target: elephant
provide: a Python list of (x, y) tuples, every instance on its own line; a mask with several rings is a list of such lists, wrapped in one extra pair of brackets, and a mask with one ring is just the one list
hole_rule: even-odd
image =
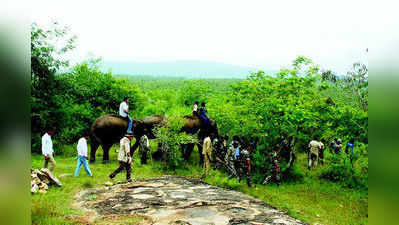
[[(103, 156), (103, 163), (109, 162), (109, 150), (113, 144), (118, 143), (120, 140), (126, 133), (128, 125), (128, 121), (124, 118), (120, 116), (112, 114), (108, 114), (100, 117), (96, 119), (93, 123), (91, 127), (90, 134), (91, 143), (90, 159), (90, 163), (95, 163), (95, 155), (99, 145), (101, 145), (104, 153)], [(130, 152), (131, 156), (138, 147), (140, 138), (145, 134), (150, 139), (154, 139), (155, 137), (152, 130), (155, 126), (162, 126), (166, 124), (166, 118), (161, 115), (153, 115), (140, 119), (133, 119), (133, 130), (136, 141), (132, 148), (131, 148)]]
[[(218, 137), (218, 131), (217, 124), (215, 120), (210, 119), (210, 121), (206, 127), (203, 124), (202, 120), (197, 116), (186, 115), (185, 117), (184, 115), (185, 123), (183, 127), (182, 127), (181, 131), (190, 134), (194, 134), (198, 132), (198, 135), (199, 141), (197, 145), (200, 161), (199, 162), (201, 166), (203, 162), (202, 145), (203, 141), (207, 136), (211, 136)], [(188, 161), (193, 150), (194, 146), (194, 144), (186, 144), (182, 146), (183, 159), (184, 158), (187, 162)]]

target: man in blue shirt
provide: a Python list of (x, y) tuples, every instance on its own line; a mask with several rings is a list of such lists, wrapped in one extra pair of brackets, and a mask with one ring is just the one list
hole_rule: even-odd
[[(354, 138), (353, 138), (346, 144), (345, 153), (348, 154), (349, 154), (351, 165), (352, 163), (352, 167), (353, 167), (353, 163), (354, 149), (353, 151), (354, 147)], [(350, 148), (350, 154), (348, 151)]]

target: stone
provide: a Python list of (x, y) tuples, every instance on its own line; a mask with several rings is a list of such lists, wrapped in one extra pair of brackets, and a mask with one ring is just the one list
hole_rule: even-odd
[(39, 189), (37, 185), (38, 184), (33, 184), (31, 187), (31, 193), (37, 193)]
[(58, 179), (50, 170), (46, 168), (43, 168), (39, 171), (41, 172), (46, 175), (47, 175), (47, 180), (48, 178), (50, 182), (48, 183), (52, 184), (55, 184), (59, 186), (62, 186), (62, 184)]
[(31, 180), (31, 184), (36, 184), (37, 185), (41, 183), (42, 181), (37, 177), (35, 177)]
[(48, 190), (48, 185), (54, 184), (60, 186), (62, 185), (60, 181), (56, 178), (54, 174), (50, 173), (52, 172), (46, 168), (44, 168), (40, 170), (31, 168), (31, 193), (33, 194), (38, 192), (41, 193), (46, 193)]
[[(295, 225), (306, 224), (287, 215), (286, 212), (280, 211), (260, 200), (236, 191), (215, 187), (205, 183), (198, 179), (172, 176), (164, 176), (159, 178), (141, 179), (135, 184), (118, 184), (106, 187), (84, 190), (80, 192), (76, 195), (76, 204), (86, 212), (95, 212), (95, 217), (100, 218), (105, 216), (126, 215), (139, 215), (143, 216), (149, 220), (146, 224), (216, 224), (220, 225), (237, 224), (291, 224)], [(94, 194), (98, 195), (97, 201), (87, 201), (87, 196)]]
[(38, 185), (38, 186), (40, 190), (46, 190), (47, 192), (48, 188), (48, 185), (46, 183), (42, 182)]

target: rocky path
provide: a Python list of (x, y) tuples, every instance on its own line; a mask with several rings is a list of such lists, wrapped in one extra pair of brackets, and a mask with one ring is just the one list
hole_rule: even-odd
[(227, 190), (209, 185), (197, 179), (192, 179), (183, 177), (169, 176), (164, 176), (159, 178), (139, 180), (134, 183), (126, 184), (119, 184), (107, 187), (85, 190), (77, 194), (75, 207), (83, 208), (86, 214), (91, 216), (92, 220), (98, 218), (106, 216), (123, 215), (140, 215), (147, 219), (143, 224), (175, 224), (196, 225), (215, 224), (219, 225), (227, 224), (231, 225), (258, 224), (306, 224), (281, 212), (259, 200), (252, 197), (236, 191)]

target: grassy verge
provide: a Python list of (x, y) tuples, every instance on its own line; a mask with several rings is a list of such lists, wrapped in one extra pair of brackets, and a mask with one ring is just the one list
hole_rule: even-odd
[[(367, 192), (344, 188), (337, 184), (318, 179), (318, 171), (307, 171), (304, 156), (300, 156), (297, 162), (300, 169), (307, 172), (304, 181), (300, 183), (284, 183), (279, 187), (273, 184), (267, 186), (257, 185), (251, 188), (247, 187), (245, 181), (238, 183), (237, 179), (227, 180), (227, 175), (219, 171), (212, 171), (205, 181), (210, 184), (221, 187), (240, 191), (260, 199), (297, 218), (311, 224), (368, 224), (368, 196)], [(62, 174), (69, 174), (69, 176), (60, 177), (63, 187), (51, 187), (47, 194), (38, 194), (32, 195), (32, 224), (76, 224), (81, 222), (77, 218), (82, 215), (81, 211), (71, 209), (74, 195), (80, 190), (104, 184), (108, 180), (108, 176), (117, 166), (115, 147), (110, 151), (111, 164), (101, 164), (101, 149), (98, 153), (98, 163), (89, 165), (93, 173), (93, 178), (87, 177), (83, 167), (78, 178), (72, 177), (76, 164), (74, 157), (56, 156), (57, 165), (54, 172), (58, 176)], [(141, 165), (136, 155), (133, 167), (133, 178), (144, 178), (161, 176), (166, 174), (200, 178), (202, 170), (196, 163), (198, 154), (193, 152), (193, 159), (183, 168), (172, 171), (163, 170), (160, 163), (150, 161), (149, 165)], [(42, 155), (32, 155), (32, 167), (40, 168), (42, 164)], [(126, 219), (124, 224), (134, 224), (142, 219), (139, 217)], [(119, 174), (115, 180), (124, 180), (126, 174)]]

